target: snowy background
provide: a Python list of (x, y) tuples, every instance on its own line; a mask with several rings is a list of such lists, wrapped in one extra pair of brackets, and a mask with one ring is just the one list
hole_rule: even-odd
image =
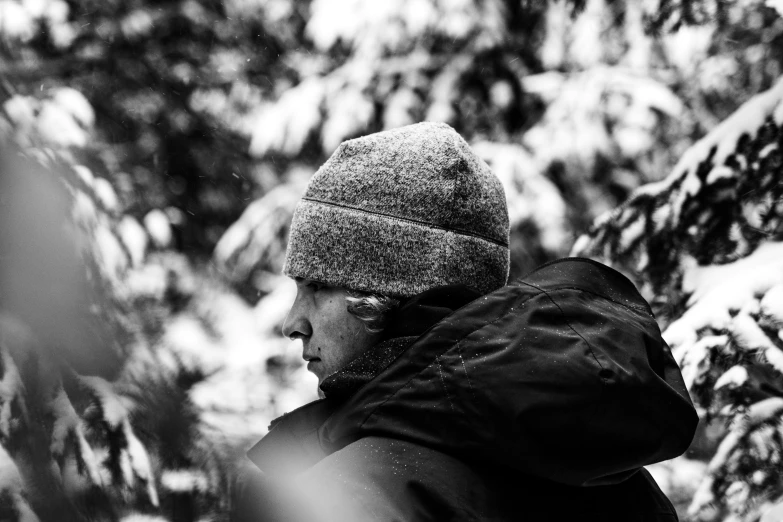
[(425, 120), (444, 121), (458, 129), (505, 185), (511, 219), (512, 278), (544, 262), (571, 253), (606, 261), (630, 276), (653, 306), (704, 420), (686, 457), (650, 468), (685, 520), (783, 521), (783, 351), (783, 82), (783, 2), (776, 0), (549, 0), (214, 0), (0, 0), (0, 317), (0, 519), (26, 521), (220, 521), (227, 513), (231, 484), (246, 449), (263, 435), (271, 419), (315, 398), (315, 381), (302, 366), (300, 347), (281, 337), (280, 328), (295, 289), (280, 273), (291, 213), (310, 176), (344, 139)]

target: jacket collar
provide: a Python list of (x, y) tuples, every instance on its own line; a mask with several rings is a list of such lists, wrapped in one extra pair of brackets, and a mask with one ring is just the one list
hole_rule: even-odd
[(325, 379), (320, 387), (325, 396), (331, 399), (342, 400), (346, 399), (370, 381), (391, 363), (416, 340), (417, 336), (407, 336), (388, 339), (379, 343), (356, 358), (343, 368)]
[(275, 476), (287, 477), (308, 469), (330, 453), (320, 446), (318, 428), (337, 410), (339, 404), (336, 400), (320, 399), (305, 405), (273, 421), (268, 434), (247, 452), (248, 458), (265, 473)]

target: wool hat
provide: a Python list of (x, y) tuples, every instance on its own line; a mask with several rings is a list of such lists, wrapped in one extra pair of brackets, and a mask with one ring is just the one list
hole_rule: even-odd
[(284, 269), (285, 276), (304, 278), (340, 287), (398, 297), (408, 297), (438, 286), (463, 283), (485, 294), (502, 286), (507, 282), (509, 266), (509, 219), (503, 186), (484, 161), (477, 156), (459, 134), (446, 124), (425, 122), (382, 132), (343, 142), (311, 179), (304, 197), (297, 205), (292, 221)]

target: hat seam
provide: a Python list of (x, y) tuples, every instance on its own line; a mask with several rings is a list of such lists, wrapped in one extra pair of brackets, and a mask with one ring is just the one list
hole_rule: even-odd
[(450, 228), (425, 221), (408, 218), (382, 212), (372, 211), (366, 209), (338, 203), (313, 197), (305, 196), (302, 200), (321, 204), (338, 208), (350, 210), (372, 215), (382, 216), (388, 218), (455, 233), (466, 236), (477, 238), (505, 248), (509, 247), (508, 243), (484, 235), (479, 233), (459, 228)]

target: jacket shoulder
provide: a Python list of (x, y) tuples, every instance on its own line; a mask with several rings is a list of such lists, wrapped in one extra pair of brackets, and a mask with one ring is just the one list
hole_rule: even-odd
[(481, 477), (465, 462), (435, 450), (402, 440), (369, 436), (352, 443), (327, 457), (297, 478), (297, 482), (307, 491), (312, 503), (327, 507), (331, 514), (323, 520), (360, 521), (380, 520), (387, 521), (461, 520), (467, 521), (499, 520), (491, 510), (491, 498), (481, 489)]

